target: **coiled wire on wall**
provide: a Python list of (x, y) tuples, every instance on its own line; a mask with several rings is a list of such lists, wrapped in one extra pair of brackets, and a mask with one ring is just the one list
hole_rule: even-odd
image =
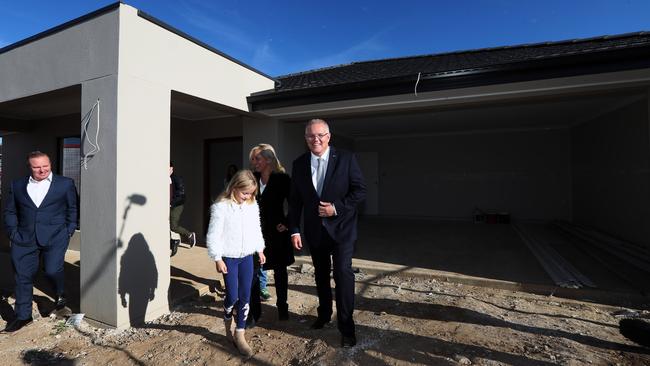
[[(87, 171), (88, 167), (88, 161), (92, 159), (101, 149), (99, 145), (100, 119), (99, 120), (100, 105), (100, 101), (98, 98), (96, 102), (92, 107), (90, 111), (82, 118), (81, 123), (82, 130), (81, 153), (82, 157), (81, 160), (81, 164)], [(95, 132), (94, 141), (90, 138), (88, 133), (88, 129), (91, 123), (93, 114), (96, 111), (97, 116), (96, 121), (96, 128)], [(85, 140), (91, 147), (90, 151), (86, 152), (83, 151), (85, 147)]]

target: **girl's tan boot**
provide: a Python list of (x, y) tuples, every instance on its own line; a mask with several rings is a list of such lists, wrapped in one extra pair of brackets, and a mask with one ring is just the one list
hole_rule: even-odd
[(234, 334), (235, 344), (240, 353), (241, 354), (246, 357), (249, 357), (253, 355), (253, 351), (252, 350), (248, 344), (245, 338), (245, 330), (243, 329), (236, 329)]

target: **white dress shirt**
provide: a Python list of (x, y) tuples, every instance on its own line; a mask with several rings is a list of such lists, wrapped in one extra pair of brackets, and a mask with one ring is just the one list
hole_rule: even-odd
[[(311, 176), (313, 185), (315, 190), (318, 191), (317, 173), (318, 167), (318, 161), (319, 157), (315, 154), (311, 153)], [(323, 165), (324, 163), (323, 170), (324, 174), (326, 174), (328, 166), (330, 154), (330, 148), (328, 147), (326, 151), (320, 156), (323, 160)], [(334, 216), (338, 215), (337, 214), (336, 208), (332, 202), (332, 207), (334, 211)], [(323, 176), (323, 181), (325, 178)]]
[(41, 204), (46, 195), (49, 190), (52, 180), (53, 175), (51, 171), (48, 177), (40, 181), (35, 180), (32, 176), (29, 177), (29, 181), (27, 187), (27, 192), (31, 199), (38, 208)]
[(39, 182), (30, 175), (29, 178), (29, 183), (27, 183), (27, 193), (37, 207), (40, 207), (44, 200), (45, 196), (50, 189), (50, 185), (52, 184), (52, 171), (46, 178)]
[[(311, 175), (313, 186), (317, 191), (317, 179), (318, 161), (319, 157), (315, 154), (311, 153)], [(326, 173), (327, 171), (328, 164), (330, 152), (329, 146), (326, 151), (320, 156), (323, 160), (324, 167), (323, 168), (323, 172)]]
[(263, 193), (265, 189), (267, 184), (265, 184), (263, 183), (261, 177), (259, 180), (259, 188), (260, 194), (264, 194)]

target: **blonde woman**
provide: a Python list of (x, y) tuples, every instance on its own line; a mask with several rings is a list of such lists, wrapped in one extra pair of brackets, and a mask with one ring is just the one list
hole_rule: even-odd
[(243, 170), (236, 173), (230, 181), (226, 189), (211, 207), (211, 214), (208, 231), (206, 238), (209, 256), (216, 262), (216, 268), (218, 272), (223, 274), (225, 285), (226, 295), (224, 301), (224, 321), (226, 329), (226, 336), (231, 340), (233, 336), (231, 329), (234, 312), (236, 315), (234, 341), (241, 354), (247, 357), (252, 356), (252, 351), (245, 339), (245, 327), (248, 314), (253, 271), (253, 254), (258, 253), (260, 263), (265, 263), (264, 244), (260, 223), (259, 209), (256, 200), (257, 183), (253, 173), (248, 170)]
[(260, 188), (257, 197), (259, 204), (261, 216), (262, 230), (265, 241), (265, 252), (267, 260), (263, 267), (264, 270), (273, 270), (276, 293), (276, 303), (279, 320), (288, 320), (288, 305), (287, 301), (288, 285), (287, 267), (295, 262), (293, 250), (289, 236), (287, 216), (284, 208), (289, 199), (290, 187), (290, 177), (286, 173), (275, 152), (274, 148), (268, 144), (259, 144), (252, 150), (253, 154), (252, 159), (256, 177)]

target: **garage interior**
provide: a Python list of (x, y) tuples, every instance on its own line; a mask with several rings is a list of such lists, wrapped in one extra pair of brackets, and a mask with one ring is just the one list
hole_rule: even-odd
[[(331, 145), (355, 151), (368, 183), (368, 200), (362, 210), (355, 258), (377, 261), (521, 283), (540, 284), (571, 288), (594, 288), (609, 291), (647, 293), (650, 287), (645, 280), (650, 273), (650, 225), (650, 139), (647, 90), (630, 88), (613, 92), (571, 94), (465, 105), (461, 107), (413, 110), (409, 112), (327, 116), (333, 135)], [(285, 121), (285, 142), (301, 138), (304, 121)], [(290, 151), (287, 155), (297, 156), (298, 151)]]

